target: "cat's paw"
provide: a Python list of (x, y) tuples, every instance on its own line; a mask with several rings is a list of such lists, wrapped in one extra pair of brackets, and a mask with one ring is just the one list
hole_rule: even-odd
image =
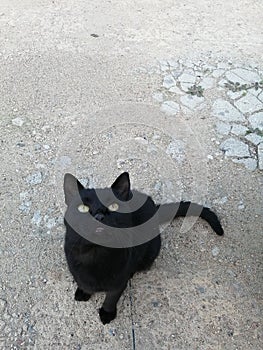
[(78, 301), (88, 301), (90, 299), (91, 295), (86, 293), (79, 288), (78, 287), (75, 293), (75, 300)]
[(117, 310), (116, 308), (113, 312), (109, 312), (105, 311), (103, 307), (101, 309), (100, 307), (99, 313), (101, 321), (104, 325), (110, 323), (114, 318), (115, 320), (115, 318), (117, 314)]

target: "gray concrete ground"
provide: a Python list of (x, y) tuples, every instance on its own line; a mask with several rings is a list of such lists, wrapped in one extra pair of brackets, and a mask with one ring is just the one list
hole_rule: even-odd
[[(263, 164), (262, 48), (262, 20), (263, 6), (261, 0), (219, 1), (204, 0), (160, 1), (101, 1), (97, 3), (79, 0), (57, 1), (43, 0), (1, 1), (0, 10), (1, 165), (1, 239), (0, 344), (1, 349), (191, 349), (262, 349), (262, 173)], [(98, 294), (85, 304), (73, 301), (75, 286), (67, 269), (63, 251), (64, 235), (62, 177), (66, 171), (72, 172), (89, 185), (108, 186), (120, 172), (125, 170), (130, 172), (133, 186), (151, 194), (158, 201), (189, 199), (212, 206), (221, 218), (225, 231), (225, 237), (217, 237), (205, 223), (180, 220), (163, 229), (163, 247), (159, 258), (149, 272), (136, 275), (120, 301), (118, 317), (106, 327), (100, 323), (97, 312), (104, 295)]]

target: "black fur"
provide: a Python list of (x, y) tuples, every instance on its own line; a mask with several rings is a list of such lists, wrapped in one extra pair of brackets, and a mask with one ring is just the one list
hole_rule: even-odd
[[(88, 301), (92, 294), (101, 291), (106, 292), (106, 297), (102, 306), (99, 312), (100, 318), (103, 324), (109, 323), (116, 317), (117, 311), (117, 303), (129, 280), (136, 272), (150, 268), (159, 253), (161, 245), (161, 239), (159, 235), (147, 242), (130, 248), (110, 248), (95, 244), (87, 240), (77, 233), (65, 219), (66, 232), (64, 249), (69, 268), (78, 286), (75, 295), (75, 300), (80, 301)], [(112, 212), (101, 203), (93, 189), (85, 189), (71, 174), (65, 174), (64, 187), (66, 204), (69, 206), (74, 196), (78, 193), (83, 203), (89, 206), (91, 215), (111, 227), (133, 227), (145, 222), (151, 218), (158, 210), (159, 224), (169, 221), (171, 211), (176, 214), (175, 217), (195, 215), (200, 216), (208, 222), (218, 235), (223, 235), (223, 230), (217, 217), (211, 210), (190, 202), (184, 202), (161, 205), (156, 205), (149, 196), (141, 208), (132, 213), (124, 213)], [(130, 190), (130, 183), (128, 173), (123, 173), (116, 180), (111, 188), (111, 203), (117, 198), (124, 203), (132, 197), (133, 191)], [(100, 189), (103, 193), (109, 191), (109, 189)], [(112, 196), (112, 191), (116, 197)]]

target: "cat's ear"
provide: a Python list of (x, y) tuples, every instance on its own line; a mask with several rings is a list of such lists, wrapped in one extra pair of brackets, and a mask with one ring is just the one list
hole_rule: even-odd
[(130, 181), (128, 172), (124, 172), (118, 177), (112, 185), (111, 187), (114, 193), (120, 200), (126, 201), (131, 198), (130, 185)]
[(64, 177), (64, 186), (65, 202), (68, 206), (72, 200), (79, 192), (81, 190), (84, 188), (78, 180), (72, 175), (68, 173), (66, 173)]

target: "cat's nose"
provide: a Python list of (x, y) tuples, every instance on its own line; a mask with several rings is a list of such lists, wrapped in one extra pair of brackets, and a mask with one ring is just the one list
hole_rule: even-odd
[(99, 221), (103, 221), (104, 217), (104, 214), (100, 213), (98, 213), (94, 215), (95, 219)]

